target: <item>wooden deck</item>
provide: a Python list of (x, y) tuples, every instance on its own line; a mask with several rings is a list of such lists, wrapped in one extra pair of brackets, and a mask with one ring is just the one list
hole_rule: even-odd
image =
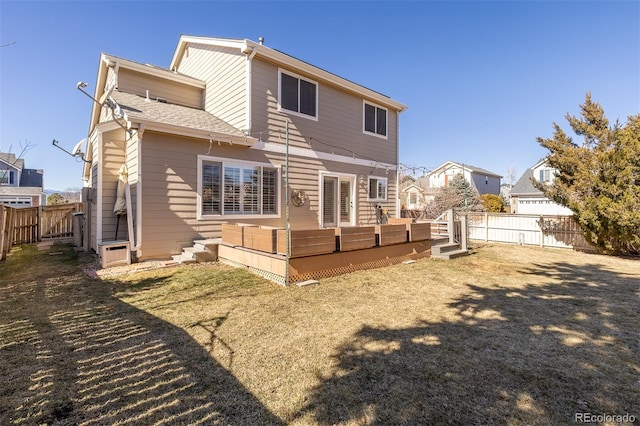
[[(220, 260), (234, 265), (246, 267), (253, 272), (283, 285), (310, 280), (317, 280), (360, 270), (377, 268), (430, 256), (431, 252), (431, 226), (427, 223), (398, 223), (394, 224), (338, 228), (291, 230), (288, 237), (284, 229), (241, 224), (235, 225), (223, 225), (222, 242), (218, 249), (218, 256)], [(289, 244), (289, 259), (287, 263), (287, 240)]]

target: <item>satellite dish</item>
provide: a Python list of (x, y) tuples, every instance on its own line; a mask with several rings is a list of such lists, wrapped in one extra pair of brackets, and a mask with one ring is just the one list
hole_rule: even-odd
[(98, 103), (101, 105), (103, 105), (107, 99), (109, 99), (112, 93), (115, 88), (115, 85), (113, 85), (107, 90), (106, 90), (100, 98)]
[(86, 138), (80, 140), (74, 147), (71, 152), (73, 156), (77, 156), (82, 154), (82, 145), (86, 142)]

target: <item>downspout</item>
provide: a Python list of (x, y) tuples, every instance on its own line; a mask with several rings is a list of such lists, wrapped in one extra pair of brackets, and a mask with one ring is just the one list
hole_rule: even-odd
[(98, 246), (102, 243), (103, 213), (103, 201), (102, 197), (103, 193), (102, 187), (103, 183), (103, 150), (102, 143), (103, 145), (102, 131), (98, 129), (97, 134), (98, 165), (97, 170), (97, 200), (96, 207), (97, 211), (96, 218), (97, 223), (96, 230), (96, 250), (99, 250)]
[(246, 84), (245, 91), (246, 89), (245, 100), (245, 132), (247, 135), (251, 135), (252, 125), (252, 58), (256, 55), (257, 51), (256, 47), (252, 47), (249, 50), (247, 46), (243, 51), (243, 53), (247, 54), (246, 67)]
[(131, 249), (132, 251), (136, 251), (136, 258), (141, 256), (140, 248), (141, 250), (142, 236), (142, 179), (141, 148), (143, 136), (146, 127), (141, 123), (138, 128), (137, 135), (137, 164), (136, 201), (136, 221), (135, 219), (136, 232), (135, 245)]

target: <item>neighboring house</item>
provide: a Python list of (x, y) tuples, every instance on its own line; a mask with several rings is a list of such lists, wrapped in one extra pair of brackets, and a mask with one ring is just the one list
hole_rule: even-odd
[(485, 194), (500, 194), (500, 181), (502, 176), (481, 168), (461, 163), (447, 161), (427, 174), (429, 192), (433, 192), (442, 187), (448, 186), (451, 179), (458, 174), (462, 174), (467, 181), (477, 190), (480, 195)]
[[(90, 202), (89, 247), (97, 251), (100, 243), (115, 240), (117, 226), (120, 240), (126, 234), (137, 259), (165, 258), (178, 253), (196, 239), (220, 237), (222, 223), (247, 223), (285, 228), (286, 222), (286, 193), (290, 195), (289, 213), (291, 229), (351, 226), (376, 223), (376, 205), (387, 209), (393, 217), (397, 213), (398, 115), (407, 107), (388, 97), (288, 55), (250, 40), (181, 36), (168, 69), (143, 64), (105, 54), (100, 57), (94, 98), (107, 101), (93, 104), (83, 174)], [(114, 213), (119, 170), (127, 172), (130, 192), (126, 227)]]
[(527, 170), (511, 189), (510, 194), (511, 204), (511, 213), (518, 214), (553, 215), (573, 215), (571, 210), (554, 202), (545, 196), (541, 191), (534, 187), (533, 180), (540, 182), (551, 183), (555, 178), (556, 170), (548, 166), (544, 158)]
[(400, 206), (409, 210), (420, 210), (424, 208), (426, 203), (426, 191), (416, 184), (416, 179), (410, 176), (403, 176), (401, 179), (399, 195), (400, 193)]
[(511, 213), (511, 201), (510, 203), (511, 197), (511, 192), (513, 185), (508, 183), (503, 183), (500, 187), (500, 194), (499, 194), (503, 199), (505, 203), (503, 207), (506, 212), (507, 213)]
[(24, 159), (18, 158), (12, 153), (0, 153), (0, 204), (15, 207), (34, 207), (46, 204), (46, 196), (44, 192), (43, 179), (43, 170), (37, 169), (28, 169), (24, 167)]

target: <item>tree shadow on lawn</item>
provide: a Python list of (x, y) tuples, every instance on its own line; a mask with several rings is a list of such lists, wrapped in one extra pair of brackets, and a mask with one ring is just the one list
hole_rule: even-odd
[(626, 414), (640, 416), (640, 366), (638, 324), (640, 316), (640, 282), (637, 277), (611, 272), (598, 265), (576, 266), (564, 263), (550, 265), (534, 265), (523, 273), (546, 277), (545, 284), (529, 284), (517, 287), (469, 285), (470, 291), (449, 306), (455, 309), (454, 317), (438, 323), (422, 322), (412, 328), (392, 329), (364, 326), (353, 338), (338, 349), (336, 371), (315, 389), (308, 405), (300, 414), (300, 418), (314, 417), (319, 424), (484, 424), (570, 424), (575, 422), (575, 413)]
[(283, 424), (227, 370), (217, 363), (208, 352), (181, 329), (122, 302), (112, 295), (112, 287), (108, 282), (92, 281), (77, 272), (67, 276), (39, 279), (18, 285), (0, 284), (0, 306), (4, 312), (0, 314), (0, 374), (0, 424), (81, 424), (88, 425), (111, 424)]

